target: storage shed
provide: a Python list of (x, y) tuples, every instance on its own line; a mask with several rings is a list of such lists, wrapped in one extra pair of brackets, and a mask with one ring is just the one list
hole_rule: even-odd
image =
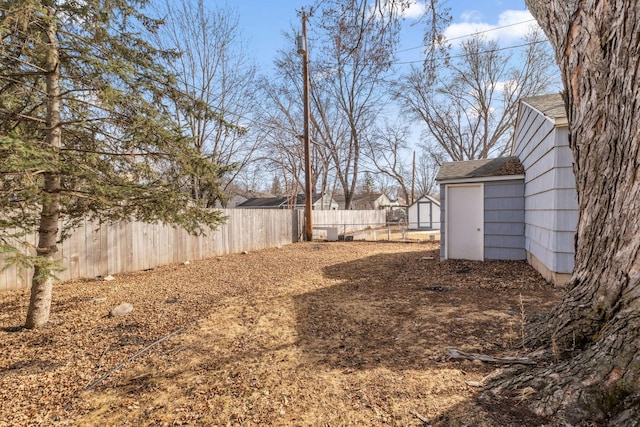
[(562, 97), (558, 94), (552, 94), (521, 99), (514, 135), (512, 157), (444, 163), (435, 179), (440, 183), (442, 228), (441, 233), (441, 259), (465, 259), (480, 260), (503, 259), (525, 259), (548, 280), (556, 284), (564, 284), (573, 271), (575, 247), (574, 240), (578, 219), (577, 196), (573, 171), (573, 156), (568, 143), (568, 123)]
[(418, 230), (440, 230), (440, 202), (436, 199), (427, 195), (423, 195), (416, 200), (413, 204), (409, 205), (407, 211), (408, 223), (407, 225), (409, 229)]
[(525, 260), (524, 169), (517, 157), (502, 158), (443, 163), (436, 178), (440, 185), (441, 205), (441, 259), (497, 260), (502, 259)]

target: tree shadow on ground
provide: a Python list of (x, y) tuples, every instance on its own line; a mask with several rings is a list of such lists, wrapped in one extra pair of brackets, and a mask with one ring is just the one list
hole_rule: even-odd
[(424, 424), (434, 427), (463, 427), (467, 426), (482, 427), (562, 427), (569, 425), (564, 422), (537, 415), (526, 406), (526, 400), (516, 398), (502, 399), (489, 398), (487, 394), (481, 394), (454, 406), (448, 410), (434, 418)]
[[(323, 271), (327, 278), (335, 280), (337, 284), (297, 296), (295, 300), (299, 345), (308, 362), (347, 373), (380, 368), (396, 371), (416, 370), (424, 372), (455, 369), (480, 379), (493, 371), (499, 366), (448, 359), (445, 355), (448, 348), (500, 357), (522, 354), (522, 334), (528, 318), (549, 308), (555, 299), (550, 294), (556, 292), (526, 262), (506, 261), (487, 262), (455, 261), (440, 262), (438, 250), (376, 255), (327, 267)], [(554, 425), (530, 411), (519, 401), (495, 401), (478, 398), (478, 388), (465, 392), (450, 377), (441, 392), (465, 395), (469, 397), (425, 423), (440, 426), (521, 426)], [(439, 386), (424, 383), (425, 389), (437, 390)]]
[(442, 361), (447, 347), (499, 355), (518, 345), (522, 325), (527, 315), (522, 309), (542, 308), (547, 300), (548, 285), (525, 263), (504, 261), (492, 262), (451, 261), (439, 262), (438, 250), (382, 254), (326, 267), (324, 271), (325, 276), (336, 281), (335, 285), (299, 295), (295, 299), (299, 344), (311, 361), (333, 368), (364, 369), (381, 366), (394, 370), (417, 369), (432, 367)]

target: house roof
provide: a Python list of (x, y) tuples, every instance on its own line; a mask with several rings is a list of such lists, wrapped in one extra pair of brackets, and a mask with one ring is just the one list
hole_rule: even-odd
[(280, 197), (258, 197), (254, 198), (250, 198), (236, 206), (241, 207), (276, 207), (280, 206), (283, 202), (286, 202), (286, 198)]
[[(261, 197), (251, 198), (237, 205), (237, 207), (271, 207), (276, 208), (282, 206), (286, 206), (287, 204), (288, 197)], [(295, 205), (303, 205), (305, 202), (305, 194), (297, 194)], [(321, 194), (314, 194), (312, 199), (312, 203), (316, 202), (322, 197)]]
[(436, 177), (436, 181), (441, 181), (470, 178), (495, 177), (501, 176), (520, 175), (524, 174), (524, 168), (517, 157), (513, 156), (511, 157), (504, 157), (492, 159), (473, 160), (453, 162), (447, 162), (442, 165)]
[[(352, 202), (359, 201), (376, 201), (385, 194), (381, 193), (365, 193), (361, 194), (353, 195)], [(333, 197), (336, 202), (343, 203), (345, 202), (345, 195), (340, 194)]]
[(551, 94), (522, 98), (521, 102), (527, 104), (540, 112), (557, 124), (560, 124), (567, 121), (567, 116), (564, 101), (560, 93)]
[[(296, 199), (296, 205), (304, 205), (305, 203), (305, 195), (303, 194), (297, 194)], [(317, 193), (312, 196), (312, 204), (314, 204), (322, 198), (322, 194)], [(286, 196), (284, 199), (286, 203)]]

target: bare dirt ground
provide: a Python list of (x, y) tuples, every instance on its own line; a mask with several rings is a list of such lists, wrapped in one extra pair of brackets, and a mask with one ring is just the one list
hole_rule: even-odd
[[(475, 399), (481, 388), (472, 386), (499, 368), (493, 365), (444, 357), (448, 348), (500, 357), (521, 355), (522, 327), (533, 314), (547, 309), (560, 297), (560, 291), (549, 286), (525, 262), (439, 262), (438, 243), (387, 243), (339, 242), (331, 243), (301, 243), (270, 250), (221, 257), (116, 277), (116, 281), (77, 281), (56, 285), (50, 325), (39, 331), (22, 330), (28, 299), (28, 291), (0, 293), (0, 425), (316, 425), (320, 426), (371, 425), (416, 426), (423, 425), (518, 426), (553, 425), (552, 421), (536, 417), (516, 402), (481, 402)], [(122, 317), (108, 317), (109, 309), (122, 302), (133, 303), (134, 311)], [(137, 353), (163, 338), (142, 353)]]

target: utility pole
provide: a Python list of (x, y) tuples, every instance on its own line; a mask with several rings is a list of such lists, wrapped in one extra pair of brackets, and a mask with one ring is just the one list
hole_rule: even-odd
[(310, 112), (309, 89), (308, 54), (307, 31), (306, 26), (307, 16), (306, 11), (302, 10), (302, 34), (297, 37), (298, 53), (302, 55), (303, 69), (304, 105), (304, 157), (305, 179), (305, 241), (312, 241), (313, 236), (312, 223), (312, 200), (313, 196), (312, 192), (311, 183), (310, 136)]

